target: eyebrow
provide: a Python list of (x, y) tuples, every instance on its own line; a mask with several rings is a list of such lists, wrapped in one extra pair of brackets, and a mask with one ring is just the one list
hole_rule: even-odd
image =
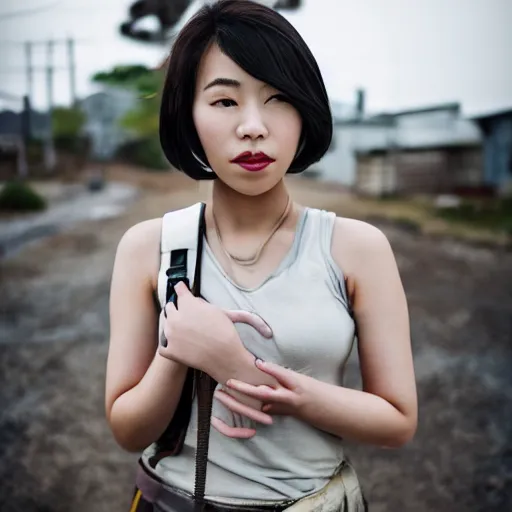
[(205, 86), (203, 90), (206, 90), (215, 86), (222, 86), (235, 87), (237, 88), (241, 86), (240, 82), (236, 80), (227, 78), (217, 78), (215, 79)]

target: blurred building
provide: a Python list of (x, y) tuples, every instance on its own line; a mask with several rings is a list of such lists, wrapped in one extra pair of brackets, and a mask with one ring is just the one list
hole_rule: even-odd
[(481, 156), (481, 135), (476, 123), (461, 116), (460, 104), (452, 103), (377, 115), (367, 115), (364, 110), (364, 94), (360, 90), (354, 110), (346, 116), (336, 116), (334, 108), (334, 131), (332, 144), (326, 155), (314, 168), (319, 179), (338, 182), (364, 194), (379, 196), (389, 194), (461, 192), (480, 186), (483, 180)]
[(512, 109), (506, 110), (474, 118), (481, 129), (484, 141), (484, 182), (501, 192), (508, 193), (512, 193)]
[(96, 160), (107, 160), (113, 157), (121, 145), (130, 140), (132, 136), (121, 125), (121, 120), (134, 106), (137, 100), (136, 93), (125, 89), (110, 87), (106, 87), (101, 91), (93, 94), (85, 98), (80, 102), (80, 106), (86, 117), (86, 122), (83, 130), (90, 142), (90, 157)]
[(48, 141), (48, 135), (51, 129), (51, 122), (48, 112), (38, 112), (32, 109), (28, 97), (16, 97), (10, 94), (0, 92), (0, 99), (6, 104), (13, 108), (5, 108), (0, 111), (0, 180), (10, 179), (16, 175), (21, 177), (26, 176), (28, 171), (27, 152), (27, 144), (31, 141), (38, 141), (43, 142), (44, 149), (47, 149)]

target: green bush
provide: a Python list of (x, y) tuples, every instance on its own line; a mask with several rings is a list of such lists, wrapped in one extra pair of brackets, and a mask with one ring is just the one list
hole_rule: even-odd
[(143, 77), (152, 71), (147, 67), (139, 64), (133, 65), (119, 65), (114, 67), (109, 71), (103, 72), (99, 72), (93, 75), (92, 80), (99, 83), (103, 83), (111, 85), (120, 85), (133, 84), (142, 77)]
[(493, 230), (503, 231), (512, 234), (512, 199), (505, 198), (501, 199), (464, 200), (458, 207), (449, 209), (444, 209), (437, 212), (437, 215), (449, 221), (471, 224), (477, 227), (487, 228)]
[(154, 70), (142, 65), (125, 65), (121, 66), (116, 66), (109, 71), (96, 73), (92, 78), (93, 82), (113, 86), (134, 90), (143, 97), (152, 96), (159, 93), (162, 87), (164, 76), (164, 70)]
[(170, 170), (170, 165), (167, 161), (162, 151), (158, 137), (151, 137), (130, 142), (121, 147), (118, 151), (117, 158), (135, 165), (154, 170)]
[(71, 107), (55, 107), (52, 112), (52, 128), (54, 139), (71, 139), (79, 137), (83, 126), (86, 120), (85, 115), (79, 108)]
[(17, 181), (13, 181), (7, 183), (0, 192), (0, 210), (9, 211), (37, 211), (44, 210), (47, 205), (46, 200), (36, 192), (28, 185), (22, 182)]

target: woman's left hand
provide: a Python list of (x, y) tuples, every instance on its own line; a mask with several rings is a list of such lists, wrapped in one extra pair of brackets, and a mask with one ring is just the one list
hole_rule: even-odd
[[(229, 379), (224, 387), (237, 393), (256, 400), (264, 404), (259, 412), (241, 403), (232, 396), (221, 390), (216, 391), (215, 398), (232, 412), (245, 416), (261, 423), (269, 423), (265, 421), (261, 421), (262, 413), (266, 415), (283, 415), (298, 416), (305, 400), (304, 383), (305, 376), (276, 364), (265, 362), (258, 359), (255, 364), (262, 371), (275, 378), (278, 384), (274, 387), (263, 385), (253, 385), (234, 379)], [(214, 426), (220, 432), (232, 438), (231, 429), (218, 419)]]

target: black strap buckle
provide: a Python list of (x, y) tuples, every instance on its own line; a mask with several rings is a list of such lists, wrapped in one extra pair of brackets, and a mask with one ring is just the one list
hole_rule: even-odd
[(167, 282), (166, 297), (166, 303), (171, 302), (177, 307), (177, 300), (174, 288), (178, 282), (183, 281), (190, 290), (190, 283), (187, 274), (187, 249), (179, 249), (171, 251), (170, 260), (170, 266), (166, 273), (168, 278)]
[(166, 299), (166, 303), (171, 302), (177, 307), (177, 298), (174, 287), (180, 282), (184, 282), (186, 286), (190, 289), (190, 285), (188, 277), (171, 277), (173, 278), (168, 278), (167, 282)]

